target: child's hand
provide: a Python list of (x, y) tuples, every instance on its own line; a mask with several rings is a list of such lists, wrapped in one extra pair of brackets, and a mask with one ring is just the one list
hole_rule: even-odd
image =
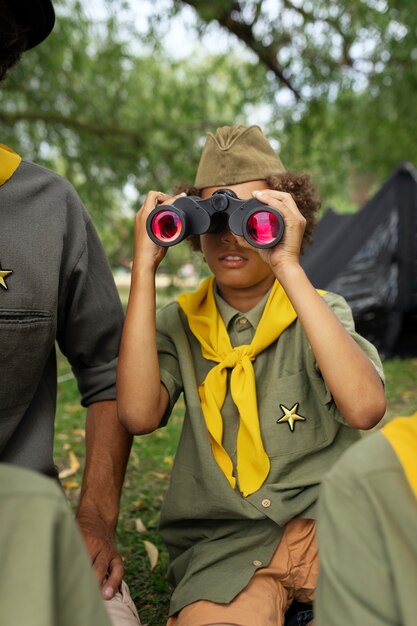
[(285, 223), (285, 230), (284, 235), (280, 242), (273, 248), (267, 248), (257, 249), (262, 259), (270, 265), (275, 274), (285, 265), (292, 263), (299, 265), (300, 251), (303, 239), (306, 224), (306, 220), (300, 212), (293, 198), (290, 193), (274, 190), (253, 191), (253, 195), (259, 200), (277, 210), (281, 213)]
[(156, 206), (166, 204), (172, 204), (178, 198), (186, 194), (180, 194), (176, 196), (170, 196), (162, 192), (154, 191), (149, 191), (143, 204), (136, 214), (135, 223), (134, 264), (140, 264), (142, 269), (150, 266), (155, 271), (168, 251), (168, 247), (159, 246), (151, 240), (147, 233), (146, 226), (146, 222), (149, 215)]

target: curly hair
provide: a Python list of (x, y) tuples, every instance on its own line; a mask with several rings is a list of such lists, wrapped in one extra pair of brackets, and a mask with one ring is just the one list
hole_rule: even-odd
[(4, 79), (9, 71), (20, 59), (22, 54), (26, 48), (29, 29), (21, 26), (17, 23), (15, 15), (8, 2), (0, 1), (0, 81)]
[[(299, 210), (306, 220), (306, 226), (301, 248), (301, 254), (307, 245), (311, 244), (313, 240), (312, 234), (316, 225), (321, 203), (316, 189), (311, 178), (308, 174), (291, 171), (286, 171), (275, 176), (265, 178), (268, 188), (276, 190), (290, 193), (296, 203)], [(177, 184), (174, 191), (176, 194), (184, 192), (188, 195), (194, 195), (199, 196), (202, 190), (198, 189), (190, 184)], [(188, 241), (193, 251), (201, 251), (200, 238), (198, 235), (192, 235), (188, 237)]]

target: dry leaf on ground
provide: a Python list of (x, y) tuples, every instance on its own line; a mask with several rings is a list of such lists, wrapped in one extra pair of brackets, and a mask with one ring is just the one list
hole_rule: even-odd
[(138, 532), (144, 533), (147, 532), (147, 529), (144, 524), (140, 518), (136, 518), (134, 521), (136, 530)]
[(70, 450), (68, 454), (70, 466), (69, 467), (62, 470), (59, 474), (59, 478), (61, 479), (68, 478), (68, 477), (73, 475), (77, 472), (80, 467), (80, 463), (77, 458), (73, 451)]
[(151, 571), (155, 568), (158, 562), (159, 554), (158, 548), (152, 543), (148, 541), (144, 540), (146, 541), (143, 541), (150, 563), (150, 567)]

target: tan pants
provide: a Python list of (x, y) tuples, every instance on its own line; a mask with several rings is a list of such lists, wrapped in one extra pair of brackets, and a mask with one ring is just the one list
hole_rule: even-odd
[(283, 626), (285, 612), (295, 599), (301, 602), (312, 602), (314, 594), (318, 571), (318, 556), (315, 535), (315, 524), (314, 520), (294, 519), (287, 524), (281, 540), (268, 566), (256, 571), (248, 585), (229, 604), (225, 605), (202, 600), (184, 607), (176, 616), (169, 618), (166, 626), (210, 626), (214, 624), (229, 624), (237, 626)]
[(131, 597), (127, 584), (123, 580), (120, 589), (111, 600), (105, 600), (104, 603), (111, 622), (112, 626), (141, 626), (139, 615)]

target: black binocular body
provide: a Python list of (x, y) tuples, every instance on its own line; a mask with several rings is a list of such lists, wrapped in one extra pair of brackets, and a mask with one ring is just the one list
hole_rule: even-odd
[(244, 237), (247, 242), (256, 248), (269, 248), (278, 244), (284, 233), (284, 220), (278, 211), (254, 199), (243, 200), (238, 198), (232, 190), (226, 189), (219, 189), (211, 197), (204, 200), (197, 196), (188, 196), (177, 198), (172, 205), (159, 205), (148, 216), (146, 226), (149, 237), (157, 244), (164, 247), (176, 245), (190, 235), (200, 235), (204, 233), (220, 232), (228, 226), (235, 235)]

